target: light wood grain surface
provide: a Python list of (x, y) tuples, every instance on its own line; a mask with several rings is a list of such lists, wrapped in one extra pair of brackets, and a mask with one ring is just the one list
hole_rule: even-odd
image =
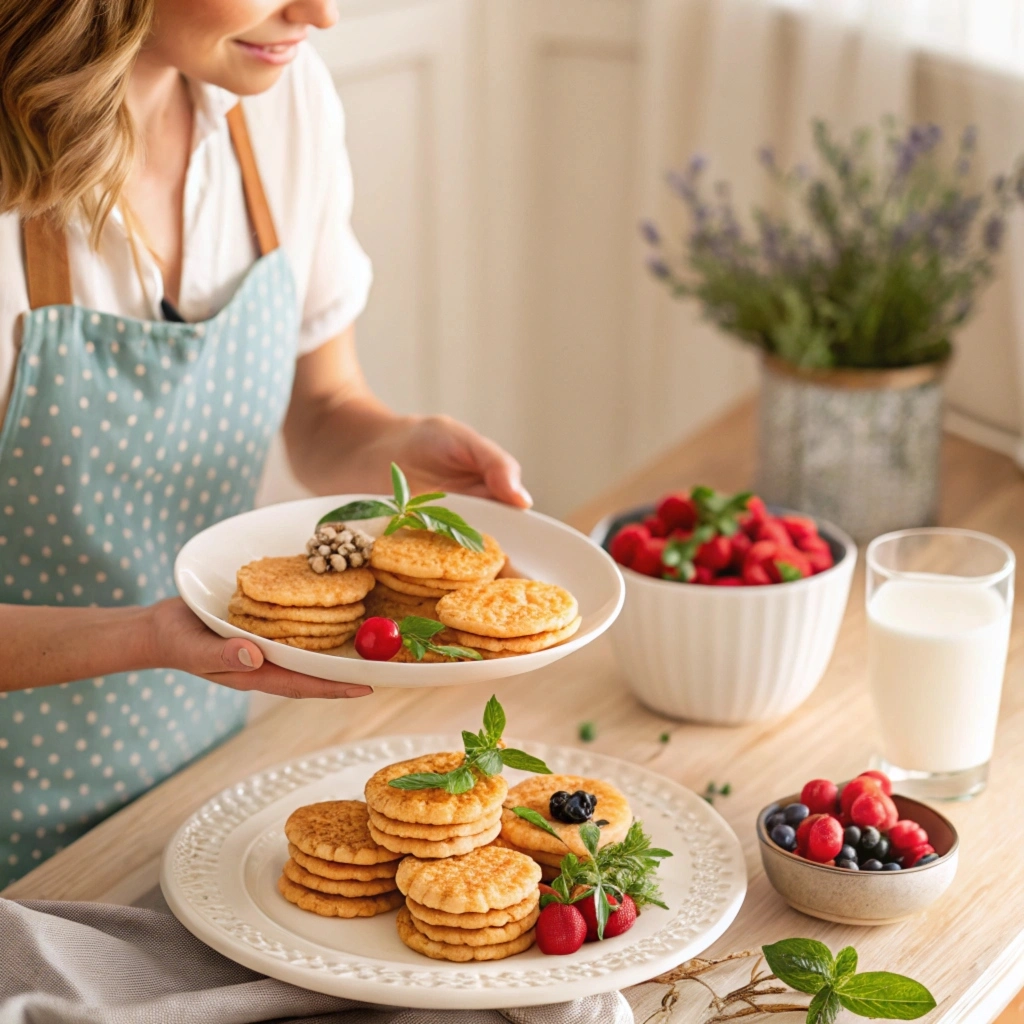
[[(834, 949), (852, 943), (859, 951), (861, 968), (895, 970), (921, 980), (940, 1003), (930, 1022), (991, 1022), (1013, 1000), (999, 1024), (1024, 1023), (1017, 993), (1024, 984), (1024, 692), (1024, 619), (1017, 607), (990, 786), (973, 802), (942, 807), (961, 833), (961, 867), (952, 888), (931, 910), (907, 923), (879, 928), (853, 928), (823, 923), (789, 910), (762, 873), (754, 832), (754, 817), (762, 805), (813, 777), (849, 778), (867, 766), (876, 736), (866, 685), (863, 574), (858, 570), (835, 656), (820, 686), (802, 707), (782, 721), (736, 728), (701, 727), (667, 720), (640, 706), (624, 685), (606, 637), (547, 669), (497, 685), (497, 694), (507, 710), (510, 736), (578, 746), (577, 725), (585, 719), (597, 724), (596, 750), (649, 766), (701, 792), (709, 780), (732, 783), (732, 795), (715, 803), (743, 842), (751, 884), (740, 916), (709, 953), (725, 954), (795, 935), (820, 938)], [(273, 709), (242, 733), (146, 795), (4, 891), (5, 897), (132, 902), (155, 883), (162, 848), (177, 825), (207, 798), (259, 768), (320, 748), (368, 736), (472, 728), (491, 687), (382, 692), (360, 700), (295, 702)], [(753, 408), (745, 405), (580, 510), (570, 521), (585, 531), (604, 514), (652, 499), (669, 489), (697, 483), (738, 490), (753, 478)], [(1024, 478), (1008, 459), (951, 437), (945, 441), (942, 522), (994, 533), (1024, 555)], [(663, 730), (671, 733), (668, 745), (658, 741)]]

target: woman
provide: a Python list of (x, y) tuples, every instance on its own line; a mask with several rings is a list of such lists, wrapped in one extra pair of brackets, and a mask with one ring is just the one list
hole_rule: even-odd
[(370, 265), (350, 230), (351, 186), (340, 105), (326, 70), (303, 41), (309, 28), (328, 28), (338, 17), (332, 0), (0, 0), (0, 582), (0, 629), (6, 645), (0, 675), (0, 888), (243, 723), (249, 689), (300, 697), (361, 697), (370, 688), (323, 682), (267, 664), (253, 642), (214, 636), (173, 595), (173, 557), (193, 532), (250, 507), (270, 441), (280, 425), (297, 478), (318, 493), (386, 490), (391, 460), (403, 465), (414, 488), (460, 490), (527, 507), (517, 463), (496, 445), (446, 417), (400, 417), (374, 399), (357, 364), (352, 323), (363, 307), (370, 282)]

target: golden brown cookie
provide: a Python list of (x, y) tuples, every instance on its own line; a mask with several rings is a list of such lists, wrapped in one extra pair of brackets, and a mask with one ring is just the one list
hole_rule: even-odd
[(504, 563), (504, 555), (495, 539), (483, 534), (485, 551), (474, 552), (437, 533), (403, 529), (389, 536), (381, 536), (375, 542), (370, 562), (372, 568), (415, 578), (473, 582), (492, 579)]
[(488, 845), (459, 856), (430, 860), (407, 857), (401, 863), (396, 878), (399, 889), (418, 903), (454, 914), (473, 912), (482, 913), (492, 909), (502, 909), (521, 902), (535, 892), (541, 876), (540, 868), (532, 859), (510, 850)]
[(479, 820), (466, 823), (437, 825), (413, 823), (390, 818), (379, 813), (374, 808), (369, 807), (369, 823), (380, 831), (396, 836), (437, 841), (478, 834), (485, 831), (501, 821), (501, 807), (495, 810)]
[(414, 583), (407, 583), (396, 576), (375, 567), (372, 571), (378, 583), (386, 586), (394, 592), (416, 597), (431, 597), (435, 600), (448, 592), (447, 590), (422, 586)]
[(466, 581), (456, 581), (432, 578), (420, 578), (407, 576), (397, 573), (387, 574), (404, 583), (433, 589), (448, 590), (455, 590), (467, 585)]
[(487, 946), (512, 941), (535, 926), (540, 912), (539, 906), (535, 906), (532, 912), (520, 920), (503, 925), (479, 928), (470, 928), (436, 925), (420, 920), (410, 911), (410, 918), (415, 928), (434, 941), (454, 945)]
[(468, 659), (462, 659), (451, 657), (432, 651), (426, 651), (421, 658), (416, 658), (409, 649), (403, 646), (399, 650), (389, 661), (399, 663), (425, 664), (434, 663), (450, 663)]
[(324, 878), (308, 871), (291, 858), (284, 865), (283, 872), (290, 880), (309, 889), (325, 893), (352, 897), (359, 896), (371, 896), (392, 891), (397, 888), (393, 878), (372, 879), (367, 881), (353, 880), (337, 880)]
[(229, 611), (228, 620), (230, 624), (266, 639), (277, 639), (283, 637), (335, 637), (339, 646), (346, 639), (354, 635), (360, 624), (358, 620), (346, 623), (318, 623), (280, 619), (263, 619), (248, 615), (234, 613)]
[(465, 755), (461, 752), (442, 752), (421, 756), (387, 766), (377, 771), (367, 782), (364, 790), (367, 803), (380, 814), (396, 820), (428, 824), (459, 824), (477, 821), (493, 813), (495, 806), (503, 801), (508, 791), (507, 781), (501, 775), (487, 776), (478, 775), (473, 788), (461, 794), (451, 794), (442, 789), (405, 790), (387, 785), (390, 781), (409, 774), (433, 772), (446, 773), (464, 764)]
[(375, 864), (358, 865), (329, 861), (304, 853), (293, 844), (288, 843), (288, 852), (290, 857), (309, 872), (322, 878), (337, 880), (366, 881), (378, 879), (393, 879), (396, 873), (400, 862), (397, 860)]
[(475, 946), (462, 944), (458, 945), (434, 941), (417, 929), (413, 923), (411, 915), (407, 907), (401, 907), (397, 919), (397, 929), (401, 941), (411, 949), (433, 959), (460, 962), (497, 960), (506, 958), (524, 951), (532, 946), (535, 940), (535, 928), (525, 932), (513, 940), (497, 944)]
[(423, 859), (452, 857), (467, 853), (476, 848), (487, 845), (500, 834), (502, 826), (500, 820), (484, 831), (476, 834), (436, 841), (392, 835), (378, 830), (371, 821), (369, 828), (372, 838), (381, 845), (394, 852), (411, 855)]
[(296, 636), (271, 638), (273, 642), (280, 643), (297, 648), (313, 651), (325, 651), (337, 649), (342, 646), (354, 635), (354, 631), (347, 634), (323, 637)]
[(363, 917), (371, 917), (391, 910), (403, 903), (402, 895), (397, 890), (372, 896), (345, 897), (311, 890), (291, 881), (287, 876), (283, 875), (278, 880), (278, 891), (290, 902), (302, 909), (326, 917), (352, 918)]
[[(552, 794), (558, 791), (574, 792), (581, 789), (598, 797), (593, 820), (605, 820), (609, 823), (601, 828), (600, 847), (620, 841), (625, 835), (632, 821), (632, 813), (626, 798), (615, 786), (601, 780), (570, 775), (534, 775), (511, 788), (505, 801), (502, 817), (502, 838), (516, 848), (531, 852), (536, 851), (561, 857), (568, 851), (580, 857), (586, 857), (586, 850), (579, 836), (580, 825), (564, 823), (551, 818), (549, 804)], [(559, 835), (559, 840), (514, 814), (511, 808), (517, 806), (527, 807), (541, 814)]]
[(509, 907), (478, 913), (471, 912), (454, 914), (425, 906), (406, 896), (406, 904), (414, 918), (430, 924), (471, 929), (490, 927), (498, 927), (521, 919), (531, 914), (539, 905), (539, 890), (535, 890), (532, 894), (522, 901)]
[(289, 841), (303, 852), (317, 858), (349, 864), (374, 864), (396, 860), (401, 856), (378, 845), (369, 834), (367, 806), (364, 802), (353, 800), (337, 800), (320, 802), (297, 808), (286, 821), (285, 832)]
[(361, 618), (365, 611), (365, 605), (360, 602), (332, 607), (291, 607), (254, 600), (236, 590), (228, 605), (228, 611), (240, 615), (247, 615), (265, 619), (297, 621), (311, 623), (349, 623)]
[(565, 627), (527, 636), (501, 639), (469, 633), (456, 629), (446, 629), (453, 639), (447, 642), (497, 653), (529, 653), (546, 649), (563, 642), (576, 633), (582, 620), (578, 614), (575, 619)]
[(549, 884), (555, 880), (561, 873), (560, 868), (547, 865), (541, 863), (542, 881)]
[(579, 615), (576, 599), (564, 588), (535, 580), (501, 579), (464, 588), (448, 593), (437, 601), (437, 618), (449, 627), (480, 636), (503, 638), (522, 637), (561, 629), (569, 625)]
[(553, 870), (556, 876), (560, 871), (561, 860), (569, 851), (567, 850), (561, 855), (516, 846), (500, 835), (493, 841), (493, 845), (514, 851), (529, 857), (537, 863), (542, 869), (542, 881), (545, 868)]
[(319, 575), (311, 569), (304, 555), (265, 558), (243, 565), (237, 572), (237, 583), (239, 591), (254, 600), (278, 605), (307, 607), (311, 606), (332, 607), (360, 602), (375, 585), (374, 575), (364, 568), (349, 569), (342, 572), (327, 572)]
[[(431, 614), (426, 616), (420, 609), (430, 608), (431, 613), (436, 606), (436, 599), (426, 598), (400, 593), (378, 582), (374, 589), (364, 600), (367, 610), (367, 614), (383, 615), (397, 619), (405, 615), (422, 615), (422, 617), (435, 617)], [(392, 614), (389, 609), (395, 609), (398, 614)]]

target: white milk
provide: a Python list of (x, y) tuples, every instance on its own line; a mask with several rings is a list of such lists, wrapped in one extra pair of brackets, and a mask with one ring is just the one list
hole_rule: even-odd
[(869, 640), (869, 674), (882, 740), (882, 754), (893, 764), (906, 769), (930, 772), (954, 772), (986, 764), (992, 753), (1010, 630), (1011, 611), (1000, 594), (989, 587), (949, 582), (899, 581), (883, 582), (868, 604)]

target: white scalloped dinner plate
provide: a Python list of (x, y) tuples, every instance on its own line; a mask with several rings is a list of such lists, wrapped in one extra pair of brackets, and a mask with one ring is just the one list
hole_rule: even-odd
[[(378, 496), (361, 494), (313, 498), (267, 506), (221, 521), (191, 538), (181, 549), (175, 563), (175, 583), (182, 598), (207, 626), (222, 637), (244, 637), (257, 644), (269, 662), (322, 679), (375, 686), (412, 687), (457, 685), (494, 680), (532, 671), (558, 660), (590, 643), (610, 626), (622, 607), (625, 589), (621, 574), (609, 555), (582, 533), (552, 518), (488, 500), (459, 495), (448, 495), (443, 503), (464, 517), (472, 526), (496, 538), (519, 574), (564, 586), (576, 597), (583, 623), (571, 639), (550, 649), (518, 656), (470, 662), (422, 664), (366, 661), (357, 655), (351, 641), (333, 652), (306, 651), (259, 637), (230, 624), (226, 619), (228, 602), (235, 589), (237, 568), (260, 557), (301, 554), (321, 515), (353, 500)], [(388, 521), (382, 518), (358, 524), (368, 533), (379, 536)]]
[[(611, 779), (622, 789), (656, 845), (674, 851), (658, 873), (669, 910), (647, 907), (629, 932), (565, 956), (545, 956), (536, 947), (501, 961), (463, 964), (432, 960), (407, 949), (397, 936), (394, 911), (368, 919), (321, 918), (287, 903), (275, 887), (288, 853), (282, 826), (295, 807), (321, 800), (362, 798), (365, 780), (383, 765), (423, 753), (461, 747), (459, 737), (434, 735), (375, 739), (333, 748), (254, 775), (210, 800), (180, 827), (165, 851), (160, 879), (165, 898), (177, 918), (202, 941), (238, 963), (282, 981), (316, 991), (374, 1003), (437, 1009), (487, 1009), (561, 1002), (645, 981), (701, 953), (724, 932), (739, 910), (746, 891), (745, 862), (737, 836), (711, 806), (685, 787), (636, 765), (586, 751), (529, 743), (522, 744), (557, 772)], [(523, 779), (526, 773), (507, 770), (510, 784)]]

